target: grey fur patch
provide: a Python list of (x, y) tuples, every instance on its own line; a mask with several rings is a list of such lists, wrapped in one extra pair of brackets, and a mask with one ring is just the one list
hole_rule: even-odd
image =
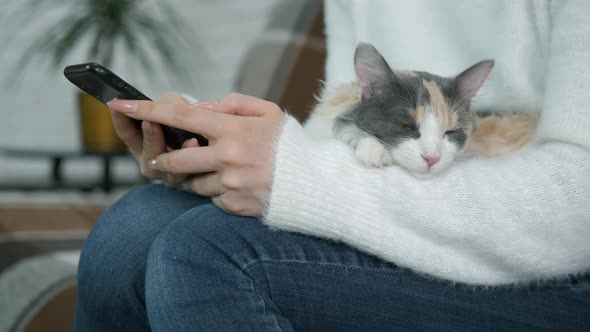
[(333, 129), (336, 134), (348, 126), (354, 126), (371, 136), (376, 138), (391, 148), (396, 146), (407, 139), (420, 139), (419, 126), (412, 114), (419, 105), (429, 106), (431, 99), (423, 84), (423, 80), (434, 82), (439, 86), (442, 93), (448, 104), (455, 106), (454, 111), (459, 113), (459, 121), (457, 130), (448, 135), (449, 140), (463, 147), (468, 136), (462, 129), (472, 120), (468, 108), (465, 104), (459, 105), (456, 97), (453, 79), (442, 77), (425, 72), (414, 72), (415, 75), (393, 75), (388, 83), (388, 89), (384, 90), (382, 94), (362, 99), (349, 110), (336, 118)]
[[(476, 124), (469, 109), (472, 93), (477, 91), (493, 66), (493, 61), (483, 61), (474, 65), (455, 77), (444, 77), (421, 71), (393, 71), (378, 51), (370, 44), (360, 43), (355, 53), (355, 67), (358, 82), (362, 92), (361, 100), (347, 111), (339, 115), (335, 120), (333, 129), (336, 136), (349, 126), (353, 126), (380, 141), (392, 149), (405, 140), (420, 138), (419, 122), (424, 110), (432, 113), (431, 103), (444, 106), (436, 109), (437, 112), (448, 112), (439, 115), (448, 131), (447, 139), (463, 147)], [(435, 96), (431, 96), (432, 91), (437, 91)], [(454, 116), (445, 116), (450, 113)]]
[(395, 147), (404, 140), (409, 138), (418, 139), (420, 135), (417, 124), (411, 114), (411, 110), (415, 108), (415, 104), (416, 96), (404, 95), (404, 92), (396, 93), (389, 92), (377, 98), (373, 98), (369, 100), (362, 100), (355, 105), (352, 109), (342, 114), (335, 120), (334, 127), (334, 131), (336, 134), (348, 126), (354, 126), (390, 147)]
[(447, 134), (447, 137), (450, 141), (455, 143), (461, 147), (465, 145), (467, 138), (467, 137), (466, 133), (462, 130), (456, 130), (451, 133)]

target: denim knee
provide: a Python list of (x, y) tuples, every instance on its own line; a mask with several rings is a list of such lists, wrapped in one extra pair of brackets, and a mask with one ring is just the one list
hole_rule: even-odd
[(207, 202), (204, 198), (182, 192), (160, 185), (145, 185), (131, 191), (105, 211), (92, 230), (84, 244), (80, 259), (78, 270), (78, 305), (96, 314), (117, 315), (130, 310), (138, 313), (145, 312), (143, 308), (145, 269), (149, 249), (158, 233), (172, 220), (194, 206)]
[[(276, 323), (276, 318), (270, 314), (268, 294), (265, 289), (260, 289), (252, 278), (244, 273), (244, 268), (259, 256), (258, 241), (252, 240), (266, 227), (255, 219), (227, 214), (212, 204), (206, 204), (190, 210), (170, 223), (157, 237), (150, 249), (146, 274), (146, 304), (150, 321), (155, 330), (169, 330), (180, 321), (187, 322), (196, 330), (227, 330), (228, 326), (233, 326), (234, 330), (248, 330), (249, 317), (258, 317), (257, 324), (261, 321), (269, 327)], [(220, 316), (220, 312), (224, 312), (227, 316)]]
[(157, 237), (150, 249), (148, 260), (148, 264), (152, 264), (154, 267), (166, 265), (166, 261), (190, 257), (193, 262), (201, 260), (212, 263), (216, 260), (232, 262), (239, 265), (246, 264), (250, 258), (257, 255), (253, 253), (255, 245), (251, 240), (263, 225), (255, 218), (235, 216), (227, 213), (212, 204), (208, 204), (191, 209), (171, 222)]

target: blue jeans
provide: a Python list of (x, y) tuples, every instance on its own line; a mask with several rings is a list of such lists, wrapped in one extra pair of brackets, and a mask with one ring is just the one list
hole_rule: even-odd
[(320, 331), (423, 330), (514, 330), (553, 329), (590, 330), (590, 276), (579, 276), (560, 281), (517, 287), (476, 288), (423, 277), (339, 243), (298, 234), (269, 229), (257, 219), (230, 215), (211, 204), (208, 199), (159, 185), (147, 185), (132, 191), (106, 211), (88, 237), (81, 255), (78, 278), (79, 283), (75, 326), (77, 331)]

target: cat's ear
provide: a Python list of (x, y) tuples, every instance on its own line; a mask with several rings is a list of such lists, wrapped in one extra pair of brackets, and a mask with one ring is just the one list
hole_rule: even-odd
[(388, 64), (378, 50), (369, 43), (363, 42), (358, 44), (354, 56), (354, 66), (358, 84), (361, 88), (363, 98), (367, 98), (379, 96), (387, 89), (391, 89), (395, 84), (395, 76)]
[(473, 65), (458, 75), (454, 78), (455, 90), (455, 96), (458, 100), (467, 102), (475, 96), (489, 75), (494, 66), (494, 60), (484, 60)]

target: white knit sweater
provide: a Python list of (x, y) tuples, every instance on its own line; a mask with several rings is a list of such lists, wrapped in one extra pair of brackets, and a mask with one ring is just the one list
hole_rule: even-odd
[(590, 17), (590, 1), (497, 1), (483, 0), (461, 1), (326, 0), (328, 47), (327, 84), (332, 85), (353, 80), (352, 55), (358, 41), (369, 41), (378, 48), (393, 67), (424, 70), (443, 75), (452, 75), (481, 59), (494, 58), (496, 64), (489, 81), (480, 93), (473, 107), (500, 110), (536, 110), (542, 113), (538, 135), (540, 145), (495, 159), (465, 161), (454, 165), (448, 172), (427, 180), (415, 178), (395, 166), (384, 169), (368, 169), (357, 164), (351, 149), (338, 141), (313, 142), (294, 118), (288, 118), (278, 139), (272, 193), (264, 221), (274, 227), (338, 240), (420, 273), (460, 282), (490, 285), (531, 281), (590, 270)]

